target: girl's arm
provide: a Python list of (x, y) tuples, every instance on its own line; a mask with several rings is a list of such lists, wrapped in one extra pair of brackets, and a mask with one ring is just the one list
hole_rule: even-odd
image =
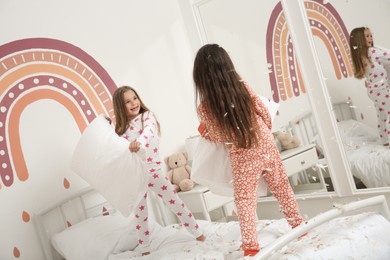
[(260, 116), (266, 125), (271, 131), (272, 128), (272, 119), (270, 113), (268, 109), (261, 100), (260, 98), (249, 85), (245, 83), (245, 85), (251, 97), (255, 104), (255, 111), (258, 116)]
[(142, 115), (141, 120), (143, 120), (143, 129), (139, 130), (140, 135), (137, 139), (137, 141), (141, 144), (141, 148), (142, 147), (149, 148), (145, 146), (149, 143), (153, 143), (158, 144), (159, 135), (158, 130), (157, 122), (155, 117), (153, 113), (149, 111), (147, 112), (146, 112)]
[(375, 47), (371, 49), (372, 54), (372, 58), (379, 60), (384, 63), (389, 64), (390, 64), (390, 50), (380, 47), (381, 48)]
[(198, 128), (198, 130), (200, 133), (202, 137), (209, 141), (216, 141), (211, 137), (210, 136), (207, 127), (207, 121), (206, 116), (201, 105), (199, 105), (198, 110), (198, 114), (201, 120), (200, 124)]

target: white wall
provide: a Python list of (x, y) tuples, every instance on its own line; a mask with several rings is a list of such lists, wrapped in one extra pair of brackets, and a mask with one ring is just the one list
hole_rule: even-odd
[[(75, 45), (93, 57), (109, 74), (117, 85), (128, 84), (135, 87), (148, 107), (156, 113), (162, 128), (161, 153), (162, 157), (183, 149), (185, 137), (196, 134), (198, 119), (196, 115), (191, 74), (193, 58), (176, 0), (149, 0), (143, 1), (127, 0), (105, 1), (101, 0), (69, 1), (52, 1), (46, 0), (26, 1), (2, 0), (0, 4), (0, 45), (21, 39), (41, 37), (58, 39)], [(70, 113), (56, 102), (49, 100), (42, 100), (29, 105), (22, 114), (20, 124), (21, 143), (29, 173), (29, 179), (23, 183), (16, 178), (13, 185), (9, 187), (2, 186), (0, 190), (1, 220), (0, 243), (0, 260), (15, 259), (13, 252), (15, 246), (20, 252), (20, 259), (43, 259), (31, 220), (26, 223), (22, 221), (22, 212), (26, 211), (30, 216), (62, 198), (69, 196), (87, 184), (69, 169), (71, 156), (80, 133)], [(63, 183), (65, 177), (70, 183), (70, 189), (64, 189)]]

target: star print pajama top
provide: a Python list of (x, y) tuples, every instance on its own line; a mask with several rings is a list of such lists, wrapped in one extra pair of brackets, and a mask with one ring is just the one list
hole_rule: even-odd
[[(247, 149), (240, 148), (233, 145), (229, 145), (229, 152), (232, 168), (233, 185), (235, 204), (237, 208), (242, 238), (242, 250), (259, 250), (259, 245), (256, 232), (256, 214), (257, 200), (256, 193), (260, 175), (262, 175), (270, 190), (278, 201), (282, 212), (291, 226), (296, 228), (303, 220), (298, 209), (298, 205), (291, 187), (274, 140), (271, 133), (271, 117), (267, 108), (261, 101), (258, 95), (246, 84), (245, 85), (256, 105), (256, 112), (260, 129), (259, 137), (260, 141), (258, 145)], [(223, 143), (232, 143), (222, 133), (215, 123), (210, 118), (207, 110), (206, 112), (201, 103), (197, 110), (201, 119), (205, 123), (208, 133), (205, 137), (208, 141)]]
[[(177, 194), (177, 193), (161, 169), (161, 160), (159, 154), (159, 139), (156, 119), (154, 115), (148, 111), (132, 120), (127, 130), (122, 136), (129, 140), (130, 143), (135, 140), (141, 143), (141, 147), (146, 149), (146, 164), (148, 179), (148, 190), (154, 191), (156, 195), (163, 200), (168, 207), (179, 219), (183, 225), (196, 238), (202, 234), (195, 219), (192, 214), (187, 208)], [(134, 213), (136, 220), (136, 226), (135, 226), (138, 236), (138, 241), (139, 247), (142, 247), (144, 253), (149, 251), (150, 235), (148, 220), (147, 193), (146, 193), (137, 207), (135, 207)]]
[(381, 48), (373, 47), (368, 48), (368, 56), (371, 62), (365, 64), (365, 76), (366, 78), (365, 83), (368, 95), (370, 99), (374, 102), (377, 114), (378, 120), (378, 124), (377, 126), (381, 140), (383, 144), (389, 144), (390, 124), (390, 89), (388, 81), (388, 77), (385, 65), (390, 66), (390, 50), (386, 50)]

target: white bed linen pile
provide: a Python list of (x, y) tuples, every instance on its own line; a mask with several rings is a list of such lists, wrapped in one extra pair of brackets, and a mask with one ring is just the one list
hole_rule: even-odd
[(382, 145), (368, 145), (361, 147), (347, 151), (347, 156), (350, 163), (351, 172), (355, 177), (360, 179), (364, 184), (368, 188), (382, 187), (386, 187), (390, 186), (390, 149), (385, 147)]
[(384, 146), (380, 143), (376, 131), (367, 126), (362, 123), (355, 120), (346, 120), (338, 123), (339, 130), (350, 166), (352, 174), (357, 178), (361, 180), (367, 188), (390, 186), (390, 149)]

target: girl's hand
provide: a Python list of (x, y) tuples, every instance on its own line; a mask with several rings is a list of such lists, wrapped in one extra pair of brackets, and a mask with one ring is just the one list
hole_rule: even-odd
[(104, 115), (105, 119), (109, 122), (110, 125), (112, 122), (112, 120), (106, 115)]
[(130, 143), (129, 148), (130, 152), (138, 152), (140, 148), (140, 142), (134, 141)]
[(202, 121), (198, 127), (198, 131), (201, 135), (201, 136), (205, 137), (204, 136), (208, 135), (208, 130), (207, 132), (206, 124)]

